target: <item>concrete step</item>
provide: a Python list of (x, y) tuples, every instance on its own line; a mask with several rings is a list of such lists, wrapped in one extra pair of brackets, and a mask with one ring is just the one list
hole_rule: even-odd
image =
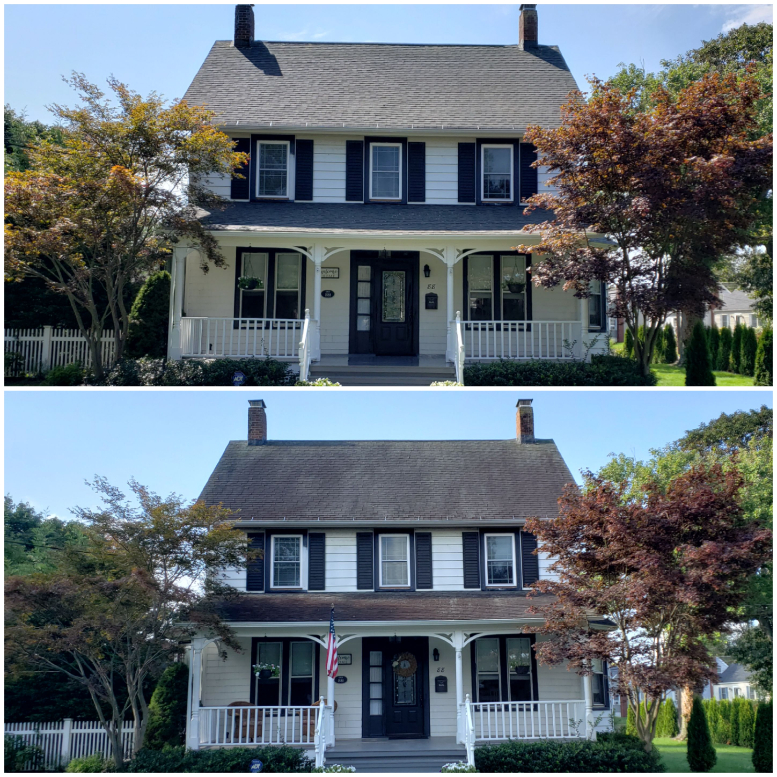
[(322, 376), (346, 386), (362, 386), (379, 385), (394, 386), (429, 386), (433, 381), (455, 380), (455, 371), (453, 367), (399, 367), (357, 366), (350, 367), (340, 366), (311, 366), (309, 377), (313, 380)]
[(466, 751), (464, 747), (458, 748), (423, 750), (415, 750), (403, 749), (401, 743), (397, 742), (398, 747), (394, 750), (382, 744), (376, 745), (375, 749), (352, 751), (337, 747), (326, 751), (326, 764), (338, 764), (355, 767), (358, 773), (438, 773), (444, 764), (466, 760)]

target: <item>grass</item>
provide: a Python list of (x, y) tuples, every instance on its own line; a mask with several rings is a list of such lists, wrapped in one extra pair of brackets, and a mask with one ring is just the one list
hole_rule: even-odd
[[(723, 745), (716, 745), (717, 763), (711, 771), (721, 773), (751, 773), (755, 771), (752, 762), (752, 749)], [(689, 773), (691, 771), (687, 761), (687, 750), (685, 742), (678, 742), (669, 738), (656, 738), (653, 743), (659, 751), (667, 772)]]
[[(651, 370), (658, 379), (657, 386), (685, 386), (685, 371), (684, 367), (674, 365), (660, 364), (653, 364)], [(717, 386), (731, 386), (738, 387), (754, 385), (752, 377), (721, 371), (714, 371)]]

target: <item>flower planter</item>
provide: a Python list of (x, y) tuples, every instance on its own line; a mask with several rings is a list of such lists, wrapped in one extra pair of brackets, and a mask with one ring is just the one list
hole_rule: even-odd
[(525, 283), (519, 282), (508, 282), (507, 287), (510, 293), (518, 294), (523, 293), (525, 287)]
[(272, 674), (271, 670), (265, 669), (259, 671), (258, 677), (262, 680), (266, 680), (271, 679), (272, 675)]

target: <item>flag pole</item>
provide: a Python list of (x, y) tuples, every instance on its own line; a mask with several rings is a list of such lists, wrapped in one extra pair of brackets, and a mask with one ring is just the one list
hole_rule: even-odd
[[(330, 706), (332, 710), (332, 714), (330, 719), (331, 723), (330, 736), (330, 741), (329, 745), (331, 748), (335, 744), (334, 721), (335, 686), (335, 677), (327, 675), (327, 695), (326, 700), (327, 706)], [(334, 603), (331, 604), (331, 621), (333, 624), (334, 616)]]

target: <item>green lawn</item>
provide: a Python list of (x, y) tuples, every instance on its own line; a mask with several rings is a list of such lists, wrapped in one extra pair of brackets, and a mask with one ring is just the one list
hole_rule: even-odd
[[(685, 369), (679, 366), (662, 364), (655, 364), (650, 368), (658, 380), (657, 386), (685, 386)], [(753, 378), (748, 376), (738, 375), (733, 373), (720, 371), (714, 371), (717, 386), (734, 386), (738, 387), (747, 386), (753, 386)]]
[[(719, 745), (715, 747), (717, 754), (717, 765), (710, 771), (715, 772), (741, 773), (754, 772), (752, 761), (752, 750), (747, 748)], [(667, 772), (679, 772), (686, 773), (690, 772), (686, 755), (686, 743), (667, 738), (656, 738), (653, 743), (659, 751)]]

